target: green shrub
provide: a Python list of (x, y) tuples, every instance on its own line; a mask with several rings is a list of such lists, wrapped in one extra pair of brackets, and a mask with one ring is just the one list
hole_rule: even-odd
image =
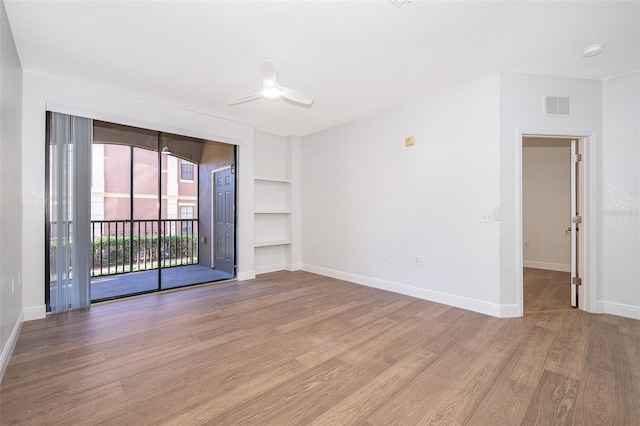
[[(154, 236), (106, 236), (93, 238), (91, 242), (92, 266), (95, 272), (91, 275), (108, 275), (113, 267), (118, 272), (125, 272), (125, 265), (129, 269), (131, 254), (133, 258), (133, 265), (148, 263), (143, 269), (157, 269), (158, 253), (163, 266), (173, 266), (177, 264), (186, 264), (197, 263), (197, 260), (183, 262), (183, 258), (197, 259), (198, 241), (197, 233), (188, 235)], [(50, 272), (55, 274), (57, 266), (55, 262), (58, 251), (58, 238), (51, 238), (49, 250), (50, 260)], [(73, 241), (69, 239), (68, 250), (71, 255)], [(157, 250), (160, 243), (160, 251)]]

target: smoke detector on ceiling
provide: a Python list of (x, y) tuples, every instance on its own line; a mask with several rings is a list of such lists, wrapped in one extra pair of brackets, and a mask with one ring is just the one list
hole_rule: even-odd
[(589, 46), (584, 49), (582, 55), (585, 58), (587, 58), (595, 56), (599, 54), (603, 51), (603, 45), (601, 44), (595, 44), (590, 46)]

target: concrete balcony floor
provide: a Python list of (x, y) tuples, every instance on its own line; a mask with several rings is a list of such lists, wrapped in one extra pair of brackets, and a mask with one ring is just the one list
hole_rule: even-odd
[[(158, 289), (158, 269), (152, 270), (95, 277), (91, 278), (91, 301), (97, 301), (119, 297), (127, 295), (156, 290)], [(225, 280), (233, 278), (231, 274), (218, 270), (199, 265), (181, 266), (161, 268), (161, 286), (162, 290), (192, 285)]]

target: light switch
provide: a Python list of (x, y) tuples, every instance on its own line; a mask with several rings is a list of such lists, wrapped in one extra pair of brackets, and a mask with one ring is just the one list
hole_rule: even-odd
[(481, 218), (480, 222), (483, 223), (493, 223), (493, 212), (486, 212), (481, 214)]
[(413, 136), (409, 136), (405, 138), (405, 143), (406, 147), (413, 146), (414, 146), (414, 138)]

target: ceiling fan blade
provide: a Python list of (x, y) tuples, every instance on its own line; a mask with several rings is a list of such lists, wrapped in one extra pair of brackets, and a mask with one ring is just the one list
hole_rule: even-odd
[(281, 97), (292, 102), (298, 104), (305, 106), (310, 106), (313, 104), (314, 100), (313, 96), (307, 93), (300, 91), (292, 89), (281, 87)]
[(263, 97), (262, 93), (258, 93), (250, 95), (249, 95), (229, 100), (228, 103), (230, 105), (234, 105), (251, 101), (263, 98)]
[(277, 75), (278, 69), (276, 63), (271, 61), (265, 60), (262, 63), (262, 71), (263, 87), (275, 86), (277, 82)]

